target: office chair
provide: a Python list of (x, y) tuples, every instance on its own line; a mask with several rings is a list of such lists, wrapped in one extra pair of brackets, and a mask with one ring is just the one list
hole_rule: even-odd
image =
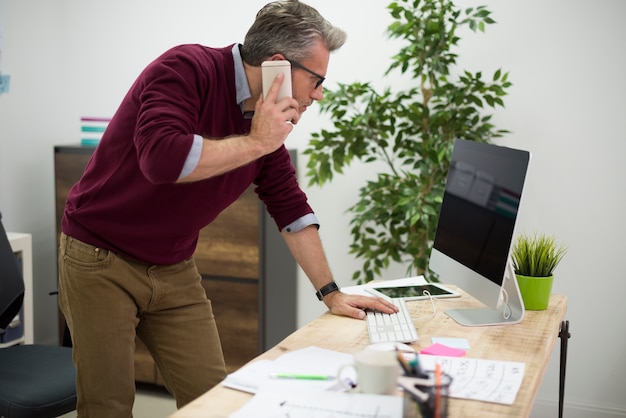
[[(40, 345), (16, 345), (0, 349), (0, 416), (6, 418), (48, 418), (57, 417), (76, 409), (76, 373), (72, 360), (71, 348), (67, 347)], [(22, 274), (1, 221), (0, 212), (0, 336), (19, 312), (22, 306), (24, 294), (24, 284)]]

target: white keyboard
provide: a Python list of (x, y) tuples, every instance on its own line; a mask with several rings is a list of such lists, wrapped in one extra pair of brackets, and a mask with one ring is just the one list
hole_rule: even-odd
[(418, 341), (417, 331), (409, 312), (404, 299), (400, 298), (395, 298), (390, 300), (400, 309), (396, 314), (387, 314), (372, 310), (366, 310), (366, 320), (370, 343), (389, 342), (401, 342), (406, 343)]

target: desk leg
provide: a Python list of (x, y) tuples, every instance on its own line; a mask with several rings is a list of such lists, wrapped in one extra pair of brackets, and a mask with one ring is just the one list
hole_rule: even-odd
[(571, 336), (569, 332), (569, 320), (565, 321), (562, 321), (559, 336), (561, 340), (560, 355), (560, 370), (559, 393), (559, 418), (563, 418), (564, 395), (565, 381), (565, 377), (567, 357), (568, 341)]

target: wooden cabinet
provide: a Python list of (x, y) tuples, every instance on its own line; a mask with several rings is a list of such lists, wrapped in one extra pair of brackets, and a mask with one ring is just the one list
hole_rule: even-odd
[[(262, 352), (270, 348), (296, 329), (296, 280), (297, 266), (273, 222), (251, 187), (211, 224), (202, 230), (194, 256), (208, 296), (211, 300), (219, 331), (228, 372), (235, 370)], [(95, 148), (82, 146), (55, 146), (54, 153), (57, 234), (69, 189), (80, 177)], [(137, 381), (163, 384), (151, 357), (139, 339), (135, 357)], [(292, 160), (295, 164), (295, 152), (291, 152)], [(65, 324), (61, 318), (62, 329)]]

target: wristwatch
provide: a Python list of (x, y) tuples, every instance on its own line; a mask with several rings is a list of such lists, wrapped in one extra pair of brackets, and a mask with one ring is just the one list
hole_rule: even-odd
[(318, 300), (322, 301), (325, 296), (335, 291), (339, 291), (339, 287), (337, 285), (334, 281), (331, 282), (325, 285), (316, 292), (316, 297), (317, 295)]

